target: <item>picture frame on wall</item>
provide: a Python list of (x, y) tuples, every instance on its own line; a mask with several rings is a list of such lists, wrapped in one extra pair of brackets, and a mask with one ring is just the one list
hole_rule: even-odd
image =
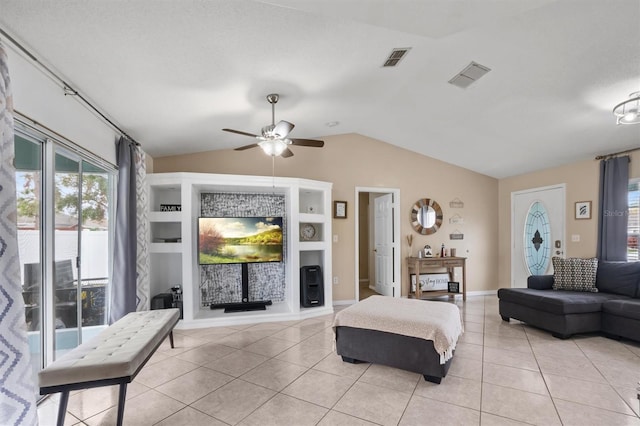
[(333, 217), (339, 219), (346, 219), (347, 217), (347, 202), (345, 201), (334, 201), (334, 213)]
[(575, 203), (575, 220), (591, 219), (591, 207), (592, 201), (580, 201)]

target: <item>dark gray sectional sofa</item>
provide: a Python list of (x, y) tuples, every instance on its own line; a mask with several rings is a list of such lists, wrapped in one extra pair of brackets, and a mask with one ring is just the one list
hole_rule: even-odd
[(552, 289), (554, 279), (553, 275), (530, 276), (527, 283), (528, 288), (504, 288), (498, 290), (499, 310), (503, 320), (508, 321), (512, 318), (525, 322), (533, 326), (550, 331), (557, 338), (567, 338), (576, 333), (603, 332), (609, 337), (630, 339), (640, 342), (640, 262), (606, 262), (600, 261), (597, 268), (596, 285), (598, 292), (583, 292)]

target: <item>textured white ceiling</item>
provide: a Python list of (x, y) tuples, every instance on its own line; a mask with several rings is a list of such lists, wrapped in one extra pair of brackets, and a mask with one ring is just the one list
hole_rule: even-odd
[[(255, 133), (272, 119), (265, 96), (273, 91), (281, 94), (275, 117), (296, 123), (293, 137), (316, 137), (355, 132), (485, 174), (501, 178), (640, 146), (640, 126), (616, 126), (610, 109), (640, 87), (640, 0), (323, 0), (225, 1), (165, 0), (111, 1), (105, 2), (0, 0), (0, 26), (61, 74), (155, 156), (230, 148), (252, 143), (252, 139), (220, 131), (223, 126)], [(473, 60), (493, 70), (465, 91), (446, 82)], [(394, 47), (413, 48), (396, 69), (380, 67)], [(341, 125), (329, 128), (324, 123), (338, 120)]]

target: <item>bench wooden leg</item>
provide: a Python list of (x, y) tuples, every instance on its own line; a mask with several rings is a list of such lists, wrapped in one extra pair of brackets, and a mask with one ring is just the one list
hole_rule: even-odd
[(117, 426), (122, 426), (123, 424), (124, 411), (126, 396), (127, 383), (121, 383), (120, 386), (118, 403), (117, 422)]
[(64, 424), (65, 417), (68, 403), (69, 395), (69, 391), (62, 391), (60, 397), (59, 409), (57, 419), (57, 426), (63, 426)]
[(169, 334), (170, 344), (171, 348), (174, 348), (174, 342), (173, 335), (173, 331), (171, 330)]

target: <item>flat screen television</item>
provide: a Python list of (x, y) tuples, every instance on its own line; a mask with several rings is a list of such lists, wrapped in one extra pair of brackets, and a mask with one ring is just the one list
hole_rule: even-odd
[(200, 265), (275, 262), (282, 262), (283, 256), (283, 217), (199, 217), (198, 222), (198, 256)]

